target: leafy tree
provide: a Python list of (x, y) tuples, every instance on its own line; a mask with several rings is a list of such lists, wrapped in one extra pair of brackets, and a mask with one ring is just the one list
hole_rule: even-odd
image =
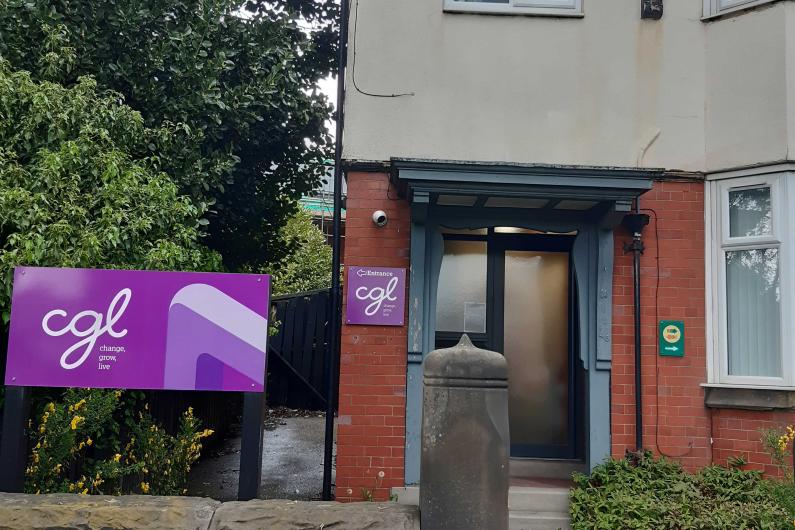
[(279, 234), (284, 247), (292, 249), (289, 255), (276, 265), (268, 269), (274, 279), (274, 291), (275, 295), (303, 292), (318, 289), (329, 288), (331, 283), (331, 271), (332, 249), (326, 242), (326, 238), (320, 229), (312, 223), (311, 214), (302, 210), (290, 218)]
[(295, 201), (317, 184), (324, 173), (323, 163), (332, 145), (324, 123), (332, 111), (325, 97), (317, 91), (317, 81), (334, 70), (336, 1), (323, 0), (0, 0), (0, 54), (16, 68), (31, 71), (34, 79), (58, 81), (70, 87), (85, 73), (95, 77), (99, 86), (122, 94), (127, 104), (140, 112), (147, 127), (166, 128), (182, 139), (164, 145), (153, 141), (142, 146), (160, 169), (172, 176), (197, 207), (209, 205), (209, 246), (220, 251), (231, 270), (262, 268), (265, 264), (279, 262), (284, 254), (278, 230), (295, 210)]
[(160, 269), (212, 270), (221, 267), (220, 257), (201, 243), (202, 212), (185, 196), (179, 194), (176, 184), (164, 173), (158, 170), (155, 158), (136, 156), (151, 142), (168, 145), (170, 130), (145, 128), (141, 115), (121, 103), (119, 94), (99, 94), (92, 78), (80, 78), (71, 89), (49, 82), (34, 82), (27, 72), (13, 72), (6, 62), (0, 61), (0, 299), (1, 331), (9, 319), (13, 267), (17, 265)]

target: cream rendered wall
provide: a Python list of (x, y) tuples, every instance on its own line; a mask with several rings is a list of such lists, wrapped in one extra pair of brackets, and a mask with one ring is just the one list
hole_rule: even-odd
[(788, 122), (787, 126), (788, 138), (787, 160), (795, 159), (795, 3), (785, 2), (786, 10), (786, 33), (785, 47), (787, 51), (786, 63), (787, 73), (787, 110)]
[(560, 164), (637, 166), (641, 148), (659, 132), (640, 165), (698, 171), (705, 168), (705, 25), (701, 20), (701, 0), (667, 0), (662, 21), (641, 21), (639, 0), (586, 0), (583, 19), (451, 14), (442, 12), (442, 0), (360, 0), (355, 36), (356, 82), (361, 90), (382, 94), (413, 92), (413, 96), (386, 98), (363, 96), (352, 84), (355, 16), (352, 12), (344, 148), (346, 160), (388, 160), (391, 156), (460, 160)]
[(795, 124), (793, 106), (793, 74), (795, 66), (795, 49), (792, 44), (795, 33), (795, 5), (791, 2), (778, 2), (762, 8), (741, 13), (735, 16), (717, 20), (704, 24), (707, 33), (706, 50), (707, 79), (706, 104), (706, 169), (710, 171), (784, 160), (788, 158), (788, 144), (793, 145), (792, 128), (787, 126)]

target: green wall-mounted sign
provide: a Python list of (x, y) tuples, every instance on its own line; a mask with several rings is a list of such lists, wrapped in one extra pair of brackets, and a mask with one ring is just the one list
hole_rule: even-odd
[(664, 320), (659, 322), (659, 353), (661, 356), (684, 357), (684, 337), (684, 322), (680, 321), (670, 321)]

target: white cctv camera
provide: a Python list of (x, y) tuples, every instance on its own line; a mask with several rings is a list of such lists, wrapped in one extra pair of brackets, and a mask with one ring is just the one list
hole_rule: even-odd
[(388, 218), (387, 213), (381, 210), (378, 210), (372, 213), (372, 220), (375, 225), (379, 227), (384, 227), (388, 222)]

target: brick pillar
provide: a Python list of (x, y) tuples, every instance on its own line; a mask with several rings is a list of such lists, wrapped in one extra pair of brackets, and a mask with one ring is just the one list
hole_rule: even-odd
[[(336, 499), (342, 501), (364, 501), (371, 495), (376, 500), (388, 500), (390, 487), (404, 486), (405, 413), (407, 354), (407, 327), (363, 326), (347, 326), (343, 317), (340, 372), (336, 473)], [(389, 185), (389, 175), (382, 173), (349, 172), (347, 176), (346, 243), (344, 265), (351, 266), (409, 267), (410, 213), (408, 202), (397, 197), (397, 191)], [(372, 223), (371, 216), (374, 210), (384, 210), (390, 219), (386, 227), (378, 228)], [(343, 289), (343, 305), (347, 296), (347, 289)]]

